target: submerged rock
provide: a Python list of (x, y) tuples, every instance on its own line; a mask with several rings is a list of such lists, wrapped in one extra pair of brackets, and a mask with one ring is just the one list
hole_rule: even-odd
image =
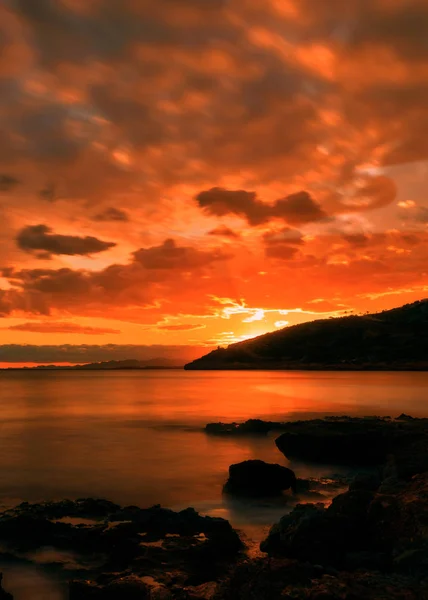
[(281, 423), (259, 420), (261, 419), (250, 419), (241, 424), (235, 423), (210, 423), (205, 426), (205, 433), (213, 435), (230, 435), (234, 434), (245, 435), (249, 435), (253, 434), (260, 435), (266, 435), (270, 430), (279, 428), (281, 427)]
[(283, 491), (291, 488), (293, 492), (296, 492), (296, 476), (292, 470), (277, 464), (272, 464), (259, 460), (248, 460), (243, 462), (231, 465), (229, 468), (229, 478), (224, 487), (225, 493), (248, 496), (257, 496), (259, 497), (277, 495)]

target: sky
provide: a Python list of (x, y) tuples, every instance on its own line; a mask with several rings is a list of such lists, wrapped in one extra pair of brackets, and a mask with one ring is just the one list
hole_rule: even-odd
[(308, 320), (379, 311), (427, 297), (428, 293), (427, 241), (428, 233), (428, 3), (422, 0), (87, 0), (1, 0), (0, 13), (0, 363), (71, 362), (161, 356), (192, 358), (210, 349)]

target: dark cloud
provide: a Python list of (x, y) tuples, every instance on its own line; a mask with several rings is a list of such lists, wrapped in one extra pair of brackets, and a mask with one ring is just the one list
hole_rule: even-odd
[(411, 221), (425, 225), (428, 224), (428, 207), (415, 207), (415, 208), (403, 211), (402, 217), (404, 220)]
[(118, 334), (122, 332), (120, 330), (114, 329), (95, 327), (80, 325), (74, 323), (62, 322), (28, 322), (11, 326), (6, 328), (6, 330), (39, 333), (47, 333), (76, 334), (95, 335)]
[(56, 345), (25, 345), (11, 344), (9, 345), (0, 345), (0, 362), (15, 363), (31, 363), (48, 364), (60, 362), (81, 363), (96, 362), (112, 360), (125, 360), (129, 359), (148, 360), (155, 358), (168, 358), (180, 360), (187, 362), (194, 359), (203, 354), (203, 349), (191, 346), (170, 345), (118, 345), (114, 344), (98, 345), (74, 345), (70, 344)]
[(264, 243), (267, 245), (286, 244), (296, 245), (300, 245), (304, 244), (304, 241), (301, 232), (295, 229), (288, 228), (284, 228), (279, 230), (266, 232), (263, 236)]
[(298, 230), (286, 227), (280, 230), (266, 232), (263, 236), (263, 240), (265, 248), (265, 255), (270, 258), (275, 258), (283, 260), (288, 260), (293, 258), (298, 254), (299, 246), (303, 246), (304, 242), (302, 235)]
[(16, 239), (18, 247), (28, 252), (37, 251), (42, 251), (46, 256), (55, 255), (88, 255), (105, 251), (115, 246), (115, 243), (103, 241), (91, 236), (84, 237), (68, 235), (53, 234), (51, 228), (42, 224), (25, 227), (18, 235)]
[(361, 246), (365, 246), (369, 243), (370, 237), (367, 235), (363, 233), (356, 233), (354, 234), (343, 234), (343, 239), (348, 242), (351, 246), (355, 246), (359, 247)]
[[(7, 279), (12, 287), (7, 290), (0, 290), (0, 314), (9, 314), (23, 311), (34, 314), (49, 315), (54, 309), (81, 314), (97, 314), (105, 312), (107, 305), (122, 314), (131, 307), (138, 307), (142, 310), (156, 302), (158, 298), (180, 298), (183, 303), (187, 292), (191, 295), (195, 293), (203, 294), (197, 290), (210, 284), (210, 278), (217, 264), (225, 261), (230, 258), (222, 249), (202, 250), (188, 246), (180, 246), (170, 238), (160, 245), (141, 249), (132, 254), (132, 260), (126, 264), (113, 264), (99, 271), (75, 270), (69, 268), (53, 269), (20, 269), (6, 268), (1, 270), (2, 276)], [(189, 301), (193, 306), (194, 296)], [(188, 285), (191, 277), (192, 284)]]
[(242, 190), (230, 190), (216, 187), (199, 193), (196, 197), (199, 206), (211, 214), (218, 216), (223, 216), (229, 214), (234, 214), (246, 219), (250, 225), (255, 226), (262, 224), (274, 219), (280, 219), (292, 224), (302, 224), (320, 220), (327, 216), (318, 203), (305, 191), (299, 192), (278, 200), (272, 205), (267, 204), (258, 199), (256, 193)]
[(165, 325), (158, 325), (155, 327), (159, 330), (174, 331), (187, 331), (205, 328), (205, 325), (199, 324), (177, 324), (173, 325), (173, 324), (169, 325), (167, 324)]
[(167, 239), (159, 246), (146, 249), (140, 249), (133, 253), (134, 260), (148, 269), (188, 270), (207, 266), (217, 261), (229, 259), (231, 257), (221, 250), (205, 251), (200, 250), (187, 246), (178, 246), (173, 239)]
[(112, 207), (108, 207), (103, 211), (99, 213), (92, 218), (94, 221), (98, 221), (102, 222), (107, 221), (114, 221), (127, 222), (129, 221), (129, 217), (128, 213), (122, 210)]
[(289, 195), (285, 198), (278, 200), (273, 207), (274, 217), (282, 218), (289, 223), (294, 224), (303, 224), (311, 222), (318, 221), (327, 217), (327, 215), (316, 201), (305, 191), (304, 191)]
[(12, 189), (20, 183), (19, 180), (12, 176), (7, 174), (0, 174), (0, 191), (8, 191)]
[(226, 226), (220, 226), (208, 232), (209, 236), (210, 235), (229, 238), (238, 238), (240, 237), (238, 233), (231, 229)]
[(276, 258), (286, 260), (293, 258), (298, 252), (299, 249), (287, 244), (275, 244), (266, 247), (265, 252), (266, 256), (272, 258)]

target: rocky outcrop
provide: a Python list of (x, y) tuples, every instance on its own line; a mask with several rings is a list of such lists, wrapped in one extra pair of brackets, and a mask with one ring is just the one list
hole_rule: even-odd
[(237, 464), (234, 464), (229, 467), (229, 478), (224, 487), (224, 492), (231, 494), (257, 497), (269, 496), (281, 494), (282, 491), (290, 489), (295, 493), (296, 491), (296, 476), (292, 470), (277, 464), (272, 464), (259, 460), (248, 460)]
[(214, 600), (426, 600), (428, 596), (428, 587), (426, 583), (417, 581), (413, 578), (402, 574), (360, 571), (356, 573), (340, 572), (307, 563), (283, 559), (258, 559), (238, 565), (226, 582), (221, 586)]
[(386, 494), (368, 489), (352, 489), (336, 497), (328, 508), (321, 504), (298, 505), (290, 514), (283, 517), (280, 522), (272, 527), (269, 535), (260, 548), (270, 555), (285, 557), (346, 570), (352, 570), (361, 568), (388, 571), (393, 570), (405, 573), (425, 573), (428, 567), (428, 472), (416, 477), (395, 494)]
[[(193, 508), (177, 512), (157, 506), (146, 509), (131, 506), (123, 508), (115, 504), (100, 500), (87, 499), (75, 502), (69, 501), (41, 504), (22, 504), (15, 508), (0, 514), (0, 542), (11, 558), (31, 556), (35, 550), (45, 546), (60, 550), (73, 551), (95, 567), (86, 572), (87, 582), (74, 581), (70, 586), (70, 599), (100, 598), (126, 600), (135, 598), (157, 600), (166, 600), (168, 590), (200, 585), (223, 578), (230, 567), (238, 557), (243, 546), (237, 533), (225, 519), (199, 515)], [(85, 519), (82, 524), (72, 524), (65, 517)]]

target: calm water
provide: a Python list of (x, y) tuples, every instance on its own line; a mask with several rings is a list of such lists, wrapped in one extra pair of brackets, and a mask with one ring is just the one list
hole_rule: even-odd
[[(0, 372), (1, 429), (0, 434), (0, 500), (4, 506), (23, 500), (31, 501), (89, 496), (105, 497), (117, 502), (146, 506), (157, 503), (174, 508), (193, 506), (204, 512), (229, 518), (236, 526), (252, 531), (251, 527), (264, 526), (285, 512), (283, 506), (247, 505), (222, 499), (221, 491), (230, 464), (252, 458), (288, 464), (276, 449), (272, 439), (224, 439), (205, 436), (201, 428), (208, 422), (242, 420), (252, 417), (275, 419), (296, 419), (330, 414), (377, 415), (398, 416), (402, 411), (417, 416), (428, 416), (428, 373), (220, 372), (148, 371), (78, 372)], [(292, 465), (300, 476), (328, 474), (332, 467), (312, 467), (308, 465)], [(63, 596), (45, 590), (40, 597), (55, 600)], [(30, 596), (17, 590), (15, 583), (16, 600), (24, 600)], [(14, 573), (8, 570), (5, 578), (13, 583)]]

